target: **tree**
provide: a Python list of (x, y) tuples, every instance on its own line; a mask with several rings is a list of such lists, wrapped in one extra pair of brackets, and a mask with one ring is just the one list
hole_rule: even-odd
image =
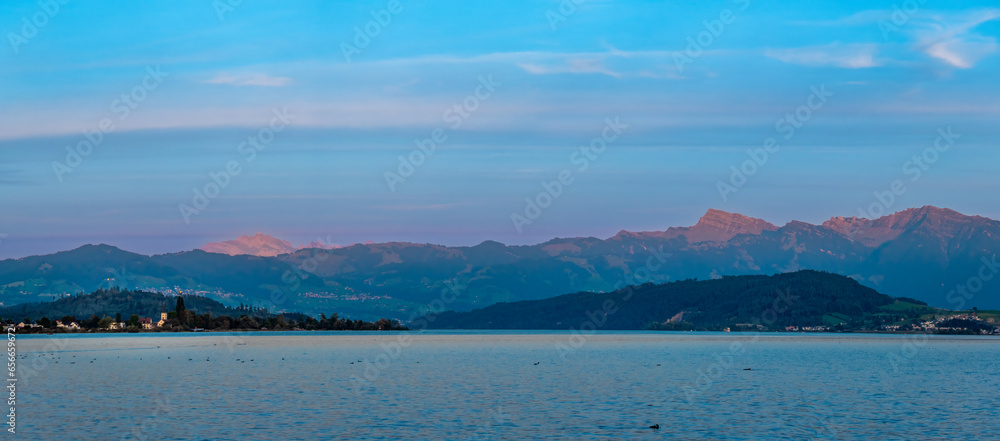
[(240, 317), (239, 322), (239, 327), (243, 329), (258, 329), (261, 327), (254, 318), (245, 315)]
[(115, 323), (119, 323), (122, 321), (121, 318), (121, 313), (116, 313), (114, 320)]
[(139, 316), (136, 314), (132, 314), (127, 322), (128, 326), (133, 327), (138, 327), (139, 325)]
[(210, 319), (206, 319), (206, 317), (202, 315), (193, 315), (192, 318), (191, 323), (193, 323), (194, 327), (201, 328), (206, 328), (204, 329), (210, 328)]
[(220, 329), (229, 329), (231, 325), (231, 318), (227, 316), (220, 316), (215, 319), (215, 328)]
[(186, 325), (188, 320), (187, 321), (188, 315), (187, 317), (184, 301), (182, 296), (178, 296), (175, 310), (179, 321), (181, 325)]
[(53, 325), (49, 318), (45, 317), (42, 317), (38, 322), (38, 324), (45, 328), (49, 328)]
[(98, 327), (102, 329), (108, 329), (112, 323), (112, 319), (109, 317), (105, 317), (99, 320)]
[(212, 329), (216, 326), (214, 326), (213, 318), (211, 313), (205, 313), (200, 316), (205, 324), (203, 327), (206, 329)]

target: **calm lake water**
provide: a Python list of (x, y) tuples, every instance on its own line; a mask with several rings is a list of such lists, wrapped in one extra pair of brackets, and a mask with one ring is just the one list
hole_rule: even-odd
[(100, 440), (435, 439), (476, 440), (501, 439), (677, 439), (748, 440), (799, 439), (859, 440), (912, 439), (996, 440), (1000, 424), (1000, 339), (987, 337), (817, 334), (762, 334), (603, 332), (583, 337), (561, 332), (483, 332), (364, 333), (358, 332), (18, 336), (17, 438), (37, 440)]

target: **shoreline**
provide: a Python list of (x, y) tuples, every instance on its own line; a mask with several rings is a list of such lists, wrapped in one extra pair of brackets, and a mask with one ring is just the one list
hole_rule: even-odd
[[(420, 330), (404, 329), (382, 330), (312, 330), (299, 328), (274, 330), (264, 329), (211, 330), (161, 331), (86, 331), (52, 332), (31, 332), (27, 333), (15, 332), (18, 336), (43, 335), (82, 335), (105, 334), (138, 335), (177, 334), (217, 334), (236, 333), (241, 334), (264, 333), (312, 333), (316, 332), (333, 333), (347, 333), (358, 332), (373, 333), (394, 332), (419, 334), (426, 331), (437, 332), (489, 332), (512, 333), (522, 332), (535, 333), (579, 333), (579, 331), (568, 329), (424, 329)], [(611, 333), (684, 334), (708, 334), (731, 335), (735, 336), (769, 334), (778, 335), (827, 335), (844, 334), (867, 335), (927, 335), (1000, 337), (1000, 334), (983, 334), (967, 332), (932, 332), (894, 331), (741, 331), (731, 332), (707, 330), (681, 331), (666, 330), (630, 329), (607, 329), (592, 334)]]

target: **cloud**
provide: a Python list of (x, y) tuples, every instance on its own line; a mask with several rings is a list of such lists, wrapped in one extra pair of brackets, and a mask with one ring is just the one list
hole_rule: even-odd
[(547, 65), (527, 63), (517, 63), (527, 73), (539, 75), (570, 73), (577, 74), (601, 74), (619, 78), (623, 75), (613, 71), (605, 67), (603, 59), (567, 59), (560, 63)]
[(1000, 19), (1000, 9), (988, 9), (968, 12), (957, 16), (935, 16), (932, 21), (924, 24), (916, 33), (918, 41), (917, 46), (921, 51), (954, 67), (962, 69), (972, 68), (979, 60), (992, 53), (997, 51), (998, 45), (995, 38), (983, 36), (972, 32), (978, 25), (995, 20)]
[(373, 206), (369, 208), (391, 211), (431, 211), (446, 210), (457, 207), (459, 207), (463, 204), (453, 203), (442, 203), (440, 204), (412, 204), (390, 205), (385, 205)]
[(827, 45), (784, 49), (770, 49), (765, 51), (766, 56), (788, 63), (812, 66), (833, 66), (851, 69), (867, 68), (880, 66), (881, 62), (875, 59), (878, 48), (876, 44), (854, 44), (842, 45), (837, 43)]
[(964, 41), (956, 39), (933, 44), (925, 49), (925, 53), (933, 57), (941, 60), (956, 68), (965, 69), (972, 68), (978, 61), (991, 53), (996, 52), (998, 47), (997, 43), (992, 38), (985, 41)]
[[(684, 51), (644, 50), (633, 51), (621, 50), (607, 43), (602, 43), (608, 50), (600, 52), (557, 53), (549, 52), (526, 52), (490, 54), (494, 60), (512, 62), (529, 74), (538, 75), (565, 74), (595, 74), (611, 76), (615, 78), (636, 77), (677, 80), (687, 78), (680, 75), (676, 66), (677, 56), (688, 57)], [(702, 55), (723, 53), (723, 51), (704, 51)]]
[(847, 16), (831, 20), (801, 20), (791, 21), (789, 24), (801, 26), (861, 26), (876, 23), (880, 20), (887, 20), (893, 12), (892, 10), (866, 10)]
[[(898, 32), (911, 41), (908, 50), (912, 53), (924, 54), (955, 68), (966, 69), (974, 67), (977, 62), (1000, 48), (995, 38), (976, 34), (973, 30), (981, 24), (1000, 19), (1000, 9), (994, 8), (958, 11), (935, 11), (925, 10), (905, 11), (897, 8), (892, 10), (869, 10), (833, 20), (817, 21), (796, 21), (791, 24), (807, 26), (851, 27), (862, 26), (878, 26), (886, 39), (891, 32)], [(862, 54), (855, 58), (839, 56), (826, 56), (804, 53), (800, 54), (777, 51), (768, 55), (785, 61), (811, 65), (829, 64), (844, 67), (868, 67), (867, 62), (875, 63), (874, 58), (865, 58)]]
[(264, 74), (255, 74), (233, 75), (221, 73), (211, 79), (204, 81), (204, 83), (213, 84), (221, 84), (239, 86), (283, 87), (290, 85), (293, 79), (286, 77), (277, 77)]
[(23, 185), (32, 184), (32, 182), (24, 177), (24, 170), (19, 169), (17, 170), (8, 170), (0, 169), (0, 185)]
[[(630, 51), (620, 50), (605, 44), (608, 50), (604, 51), (572, 52), (529, 51), (497, 52), (464, 57), (449, 55), (433, 55), (375, 60), (352, 63), (349, 67), (345, 64), (337, 64), (335, 68), (350, 69), (357, 69), (359, 65), (367, 65), (374, 68), (384, 66), (391, 68), (402, 66), (409, 68), (413, 66), (455, 64), (495, 64), (516, 66), (528, 74), (537, 75), (569, 74), (604, 75), (619, 78), (643, 76), (657, 78), (678, 78), (670, 71), (677, 71), (673, 67), (675, 55), (684, 55), (683, 51), (644, 50)], [(651, 75), (649, 68), (651, 62), (668, 72), (663, 75)], [(718, 53), (718, 51), (705, 51), (705, 54)]]

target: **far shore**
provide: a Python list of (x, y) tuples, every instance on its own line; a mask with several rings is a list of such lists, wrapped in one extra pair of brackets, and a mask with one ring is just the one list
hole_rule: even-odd
[[(167, 334), (251, 333), (272, 332), (306, 333), (319, 332), (360, 332), (375, 333), (395, 331), (399, 332), (420, 333), (426, 331), (495, 331), (514, 332), (518, 331), (533, 332), (579, 332), (571, 329), (426, 329), (414, 330), (408, 329), (374, 330), (338, 330), (293, 328), (295, 329), (240, 329), (182, 330), (143, 330), (139, 331), (99, 330), (74, 331), (60, 330), (56, 331), (14, 332), (15, 335), (78, 335), (99, 334), (144, 335)], [(856, 330), (834, 331), (785, 331), (781, 330), (761, 331), (735, 331), (731, 332), (716, 330), (660, 330), (611, 329), (596, 332), (596, 334), (611, 332), (641, 332), (671, 334), (708, 333), (724, 335), (728, 334), (736, 336), (762, 334), (807, 334), (811, 335), (830, 334), (898, 335), (913, 335), (990, 336), (1000, 338), (1000, 334), (983, 334), (968, 332), (931, 332), (909, 331), (866, 331)]]

